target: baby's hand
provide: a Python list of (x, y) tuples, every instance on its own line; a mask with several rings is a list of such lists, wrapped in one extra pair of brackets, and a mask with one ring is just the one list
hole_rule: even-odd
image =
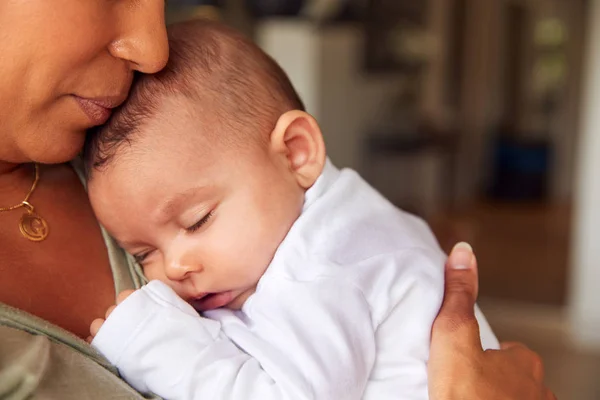
[(90, 327), (90, 331), (91, 335), (87, 338), (87, 342), (91, 343), (94, 338), (97, 334), (105, 321), (119, 304), (121, 303), (128, 297), (136, 290), (127, 290), (122, 292), (117, 296), (117, 300), (116, 304), (108, 308), (105, 314), (104, 319), (100, 318), (96, 319), (91, 323)]

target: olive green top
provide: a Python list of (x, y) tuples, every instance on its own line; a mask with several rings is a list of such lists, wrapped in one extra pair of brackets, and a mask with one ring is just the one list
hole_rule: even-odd
[[(0, 399), (58, 399), (62, 400), (103, 399), (130, 399), (157, 398), (150, 396), (142, 396), (120, 379), (115, 368), (84, 341), (67, 331), (42, 319), (25, 312), (0, 303)], [(102, 232), (108, 252), (114, 279), (116, 293), (133, 288), (138, 288), (145, 282), (141, 272), (133, 261), (116, 244), (104, 230)], [(73, 162), (74, 168), (82, 179), (80, 162)]]

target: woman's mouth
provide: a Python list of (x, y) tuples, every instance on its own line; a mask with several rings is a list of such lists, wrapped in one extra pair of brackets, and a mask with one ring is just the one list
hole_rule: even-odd
[(214, 293), (209, 293), (194, 299), (190, 301), (191, 305), (199, 312), (203, 312), (223, 307), (232, 302), (235, 298), (233, 291), (224, 291), (226, 292)]
[(123, 99), (115, 97), (97, 98), (92, 99), (75, 96), (74, 97), (82, 110), (88, 117), (94, 126), (102, 125), (107, 122), (111, 115), (113, 109), (122, 103)]

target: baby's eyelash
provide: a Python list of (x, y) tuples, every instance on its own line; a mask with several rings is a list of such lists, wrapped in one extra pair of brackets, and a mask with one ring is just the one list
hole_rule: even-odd
[(193, 225), (185, 229), (189, 233), (193, 233), (200, 229), (213, 215), (213, 211), (211, 211), (205, 216), (200, 220)]
[(142, 265), (143, 263), (152, 252), (153, 251), (147, 251), (142, 253), (133, 255), (134, 259), (137, 264)]

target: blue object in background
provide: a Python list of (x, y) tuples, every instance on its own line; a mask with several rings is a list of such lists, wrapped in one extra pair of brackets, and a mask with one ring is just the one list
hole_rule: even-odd
[(548, 194), (548, 182), (551, 166), (551, 157), (552, 153), (550, 143), (543, 140), (536, 141), (520, 140), (500, 135), (494, 142), (494, 169), (490, 194), (494, 198), (506, 200), (544, 200)]

